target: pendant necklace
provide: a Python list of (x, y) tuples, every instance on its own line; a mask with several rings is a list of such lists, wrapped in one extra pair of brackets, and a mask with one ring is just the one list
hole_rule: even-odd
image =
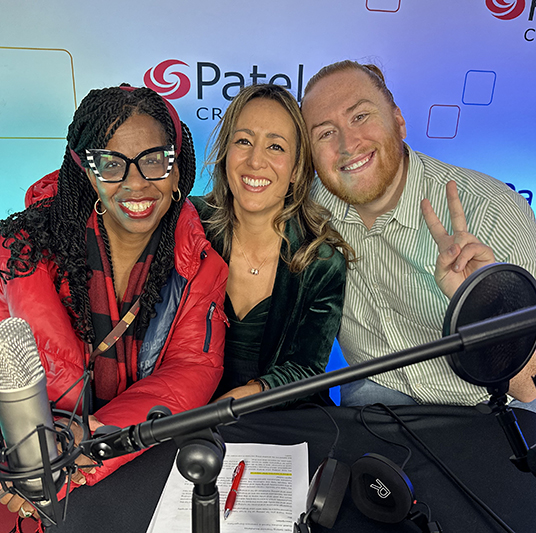
[(260, 270), (265, 264), (269, 257), (270, 256), (267, 256), (258, 268), (253, 267), (248, 258), (236, 234), (234, 230), (233, 229), (233, 234), (239, 247), (241, 252), (245, 259), (250, 269), (249, 268), (249, 273), (253, 275), (258, 275), (260, 271)]

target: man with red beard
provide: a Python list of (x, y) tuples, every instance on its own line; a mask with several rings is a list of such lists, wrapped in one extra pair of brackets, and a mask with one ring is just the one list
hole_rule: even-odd
[[(332, 212), (332, 224), (356, 251), (358, 260), (348, 272), (343, 317), (338, 339), (347, 363), (354, 364), (436, 340), (442, 336), (442, 324), (449, 300), (463, 280), (480, 267), (497, 261), (516, 264), (536, 275), (536, 224), (533, 212), (524, 198), (502, 183), (484, 174), (450, 165), (414, 151), (405, 143), (406, 123), (378, 67), (347, 60), (324, 67), (308, 83), (304, 93), (302, 109), (312, 144), (314, 164), (319, 178), (313, 190), (313, 197)], [(343, 385), (341, 391), (341, 405), (363, 405), (367, 403), (473, 405), (490, 398), (485, 389), (465, 382), (455, 375), (443, 357)], [(511, 405), (536, 410), (536, 387), (532, 376), (536, 375), (536, 356), (511, 380), (509, 392), (515, 399)]]

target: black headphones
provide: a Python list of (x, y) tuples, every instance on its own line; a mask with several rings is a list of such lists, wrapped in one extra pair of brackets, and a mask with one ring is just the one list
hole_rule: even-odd
[[(399, 523), (407, 519), (414, 523), (423, 533), (441, 533), (442, 529), (438, 522), (432, 521), (429, 516), (414, 508), (417, 504), (412, 483), (402, 468), (389, 459), (379, 454), (368, 453), (359, 458), (351, 467), (351, 492), (353, 501), (359, 510), (366, 516), (374, 520), (386, 523)], [(428, 507), (425, 503), (421, 502), (424, 506)]]
[[(439, 523), (431, 521), (430, 517), (415, 508), (416, 502), (413, 486), (403, 469), (386, 457), (373, 453), (367, 453), (355, 461), (351, 468), (346, 464), (331, 457), (324, 459), (316, 471), (311, 481), (307, 495), (306, 512), (301, 515), (299, 520), (294, 526), (294, 533), (310, 533), (309, 523), (313, 522), (327, 528), (332, 528), (339, 512), (347, 487), (350, 481), (352, 499), (359, 510), (370, 519), (386, 523), (399, 523), (407, 519), (411, 521), (424, 533), (442, 533)], [(364, 422), (365, 427), (374, 434), (368, 427)], [(421, 502), (424, 506), (428, 507), (425, 503)]]
[(309, 520), (328, 528), (332, 528), (334, 524), (341, 506), (350, 478), (350, 469), (348, 465), (331, 457), (327, 457), (322, 462), (317, 469), (311, 481), (307, 496), (306, 504), (307, 512), (301, 514), (299, 521), (294, 526), (294, 533), (310, 533)]
[(387, 523), (398, 523), (407, 518), (415, 501), (414, 489), (410, 480), (402, 469), (388, 458), (374, 453), (367, 453), (354, 462), (351, 469), (351, 492), (354, 503), (361, 512), (371, 519)]

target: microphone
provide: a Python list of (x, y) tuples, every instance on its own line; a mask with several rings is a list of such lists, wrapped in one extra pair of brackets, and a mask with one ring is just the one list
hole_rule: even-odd
[[(11, 479), (17, 492), (28, 500), (39, 510), (47, 515), (54, 510), (51, 491), (51, 487), (47, 486), (43, 470), (45, 463), (49, 466), (58, 456), (53, 419), (46, 389), (46, 375), (39, 356), (33, 334), (27, 322), (19, 318), (9, 318), (0, 322), (0, 428), (5, 446), (2, 450), (2, 462), (7, 459), (8, 475), (3, 478)], [(65, 476), (57, 470), (52, 477), (57, 492), (63, 483)], [(49, 458), (46, 462), (43, 454)], [(44, 518), (43, 523), (49, 522)]]

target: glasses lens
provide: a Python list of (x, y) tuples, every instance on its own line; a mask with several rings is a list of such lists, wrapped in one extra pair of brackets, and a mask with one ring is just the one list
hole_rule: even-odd
[(146, 179), (158, 179), (164, 177), (169, 172), (170, 160), (172, 156), (172, 152), (160, 148), (159, 150), (145, 154), (144, 156), (139, 159), (139, 168)]
[(94, 154), (94, 163), (102, 179), (106, 181), (121, 181), (125, 173), (126, 161), (116, 155), (110, 154)]

